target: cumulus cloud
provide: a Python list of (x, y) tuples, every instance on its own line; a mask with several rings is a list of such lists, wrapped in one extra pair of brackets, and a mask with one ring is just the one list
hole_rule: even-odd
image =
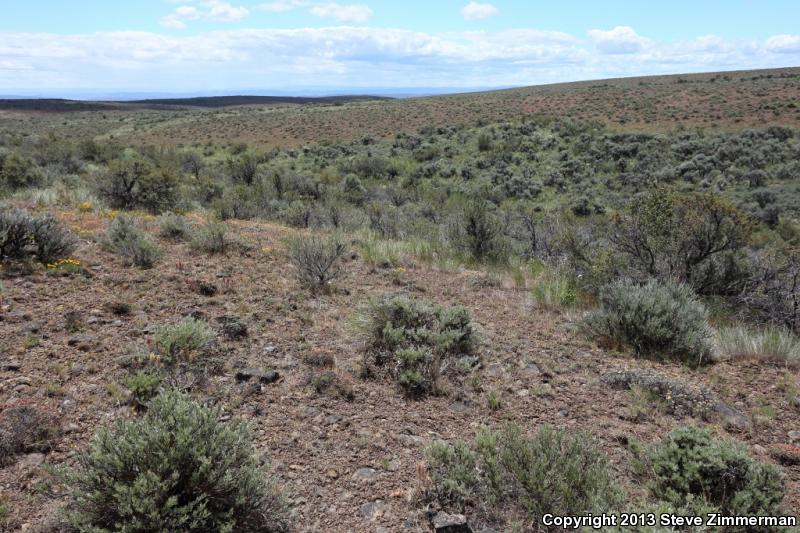
[(779, 53), (795, 54), (800, 53), (800, 35), (792, 35), (783, 34), (779, 35), (773, 36), (766, 40), (766, 47), (771, 51)]
[(605, 54), (632, 54), (640, 51), (647, 45), (648, 40), (638, 35), (631, 27), (625, 26), (619, 26), (607, 31), (595, 29), (588, 32), (589, 37), (593, 42), (598, 51)]
[[(437, 33), (359, 26), (294, 29), (248, 29), (213, 31), (197, 35), (178, 35), (147, 32), (113, 32), (72, 35), (0, 32), (0, 83), (4, 88), (27, 87), (114, 88), (157, 90), (224, 90), (302, 86), (329, 87), (422, 86), (486, 86), (519, 85), (620, 76), (774, 67), (800, 63), (800, 50), (795, 36), (775, 36), (765, 40), (733, 41), (710, 35), (673, 43), (650, 41), (622, 57), (602, 50), (595, 39), (580, 39), (567, 33), (530, 29)], [(196, 2), (200, 19), (206, 16), (203, 2)], [(193, 16), (190, 11), (182, 11), (185, 17)]]
[(310, 14), (320, 17), (328, 17), (333, 18), (341, 22), (365, 23), (372, 17), (373, 13), (372, 9), (365, 5), (356, 4), (350, 5), (340, 5), (336, 3), (327, 3), (313, 6), (309, 11)]
[(461, 13), (464, 19), (469, 20), (482, 20), (493, 16), (497, 14), (498, 10), (494, 5), (487, 3), (480, 3), (472, 1), (461, 9)]
[(204, 0), (199, 3), (199, 8), (193, 5), (188, 5), (189, 0), (182, 0), (182, 4), (176, 8), (169, 14), (161, 18), (160, 23), (162, 26), (173, 29), (184, 29), (187, 25), (187, 21), (202, 19), (224, 22), (235, 22), (247, 17), (250, 10), (243, 6), (234, 6), (228, 2), (221, 0)]

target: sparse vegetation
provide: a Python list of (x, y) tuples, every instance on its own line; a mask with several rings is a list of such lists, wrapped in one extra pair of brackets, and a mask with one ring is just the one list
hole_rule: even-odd
[(10, 259), (21, 260), (34, 258), (43, 263), (49, 263), (64, 258), (73, 251), (77, 243), (75, 237), (67, 230), (50, 214), (33, 215), (23, 210), (15, 208), (5, 204), (0, 204), (0, 260)]
[(796, 368), (800, 365), (800, 340), (796, 335), (784, 328), (776, 327), (769, 327), (759, 331), (753, 331), (741, 326), (716, 328), (716, 346), (720, 356), (735, 359), (749, 359), (770, 361)]
[(12, 461), (14, 456), (21, 453), (46, 452), (50, 450), (56, 437), (60, 434), (60, 425), (56, 413), (31, 403), (19, 403), (5, 406), (0, 414), (0, 466)]

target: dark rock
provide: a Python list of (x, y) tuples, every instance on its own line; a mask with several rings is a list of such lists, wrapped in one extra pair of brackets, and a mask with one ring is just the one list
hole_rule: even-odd
[(751, 427), (751, 422), (746, 416), (722, 402), (718, 402), (714, 407), (714, 411), (721, 419), (725, 427), (730, 430), (739, 431), (748, 431)]
[(471, 529), (464, 515), (456, 514), (448, 514), (440, 510), (433, 519), (433, 527), (435, 532), (442, 533), (471, 533)]
[(237, 371), (235, 377), (237, 381), (241, 382), (256, 379), (263, 384), (269, 384), (273, 383), (279, 379), (279, 372), (271, 370), (267, 371), (255, 368), (246, 368)]
[(223, 334), (229, 339), (233, 340), (240, 339), (248, 335), (248, 328), (245, 322), (240, 319), (239, 317), (230, 315), (224, 315), (216, 318), (221, 325)]
[(10, 371), (19, 371), (21, 368), (21, 364), (17, 361), (6, 361), (0, 366), (3, 370)]

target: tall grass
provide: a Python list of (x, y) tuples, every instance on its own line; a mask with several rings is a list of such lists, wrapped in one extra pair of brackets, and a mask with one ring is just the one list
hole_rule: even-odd
[(784, 328), (776, 327), (769, 327), (760, 331), (754, 331), (741, 326), (719, 328), (716, 332), (715, 340), (718, 352), (722, 358), (728, 358), (733, 360), (744, 359), (750, 359), (772, 361), (796, 368), (800, 367), (800, 338)]

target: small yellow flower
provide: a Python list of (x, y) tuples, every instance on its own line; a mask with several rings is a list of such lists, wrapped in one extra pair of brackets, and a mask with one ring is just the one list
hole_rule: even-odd
[(274, 250), (272, 247), (266, 246), (261, 249), (261, 252), (267, 255), (271, 254)]
[(93, 211), (93, 204), (90, 202), (86, 201), (81, 203), (78, 207), (79, 211), (85, 213)]

